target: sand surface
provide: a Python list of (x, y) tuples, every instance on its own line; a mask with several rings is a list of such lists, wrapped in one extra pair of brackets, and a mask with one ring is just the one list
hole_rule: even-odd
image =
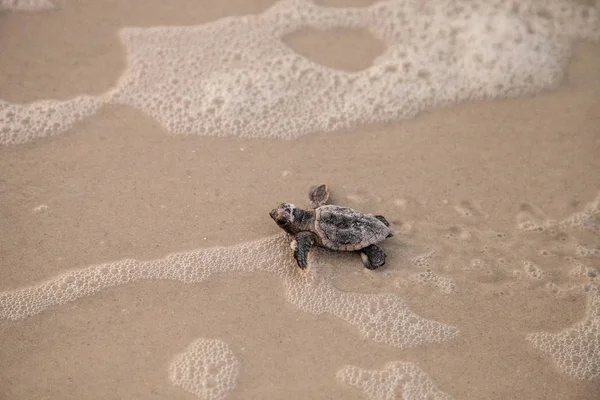
[[(412, 118), (309, 134), (292, 139), (176, 135), (149, 114), (124, 104), (106, 104), (62, 133), (0, 148), (0, 366), (0, 398), (5, 399), (357, 399), (420, 398), (428, 392), (433, 398), (482, 399), (596, 399), (600, 390), (600, 102), (600, 44), (596, 41), (577, 41), (559, 87), (510, 99), (474, 100), (425, 110)], [(123, 27), (186, 26), (202, 24), (228, 16), (261, 13), (273, 3), (268, 1), (173, 1), (82, 1), (57, 1), (54, 11), (0, 13), (0, 99), (15, 104), (99, 94), (111, 89), (126, 68), (125, 52), (116, 32)], [(326, 182), (331, 190), (331, 202), (386, 216), (397, 234), (381, 244), (388, 254), (386, 266), (374, 271), (365, 270), (357, 254), (314, 251), (308, 272), (298, 270), (280, 232), (267, 213), (281, 201), (306, 206), (309, 187)], [(64, 302), (40, 290), (12, 296), (17, 290), (49, 281), (69, 271), (127, 259), (142, 260), (140, 270), (169, 254), (197, 251), (202, 262), (164, 262), (173, 274), (164, 279), (131, 278)], [(365, 70), (385, 49), (385, 44), (366, 31), (341, 28), (333, 31), (299, 30), (285, 39), (286, 45), (316, 63), (344, 71)], [(195, 360), (217, 360), (213, 370), (184, 369), (198, 390), (177, 383), (172, 364), (196, 340), (208, 349)], [(449, 333), (432, 340), (427, 331), (405, 332), (403, 318), (433, 321)], [(26, 316), (24, 297), (47, 305)], [(184, 266), (201, 271), (202, 279), (178, 277)], [(331, 6), (364, 6), (372, 2), (335, 2)], [(409, 314), (385, 312), (395, 306)]]

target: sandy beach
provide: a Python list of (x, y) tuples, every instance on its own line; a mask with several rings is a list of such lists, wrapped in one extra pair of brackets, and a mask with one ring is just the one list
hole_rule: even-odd
[[(366, 98), (382, 96), (353, 89), (347, 107), (338, 96), (325, 101), (324, 114), (340, 107), (339, 122), (303, 132), (299, 120), (321, 125), (297, 96), (266, 108), (257, 116), (277, 117), (276, 111), (305, 107), (307, 116), (264, 130), (246, 108), (234, 109), (242, 121), (229, 127), (206, 110), (207, 132), (194, 131), (205, 117), (190, 120), (163, 104), (156, 112), (138, 92), (176, 96), (148, 78), (152, 59), (138, 72), (131, 68), (150, 52), (135, 47), (180, 34), (155, 28), (208, 26), (228, 16), (242, 27), (263, 26), (243, 15), (268, 15), (270, 6), (302, 10), (302, 2), (242, 1), (173, 1), (80, 1), (56, 1), (49, 11), (0, 11), (0, 131), (11, 124), (8, 107), (31, 113), (32, 137), (23, 128), (0, 145), (0, 338), (0, 399), (349, 399), (438, 398), (475, 399), (596, 399), (600, 389), (600, 43), (593, 37), (573, 38), (564, 72), (555, 87), (533, 77), (532, 91), (518, 96), (520, 75), (515, 72), (514, 94), (491, 99), (424, 97), (422, 109), (392, 117), (384, 106), (379, 117), (362, 121), (372, 111)], [(387, 254), (386, 265), (372, 272), (364, 268), (359, 255), (315, 249), (305, 273), (296, 266), (287, 239), (268, 214), (281, 201), (307, 207), (310, 186), (328, 183), (332, 202), (388, 218), (396, 235), (380, 244)], [(307, 26), (285, 34), (272, 64), (273, 70), (293, 56), (308, 59), (327, 83), (331, 72), (334, 94), (363, 78), (360, 71), (377, 71), (379, 63), (395, 61), (380, 34), (348, 26), (323, 31)], [(28, 106), (44, 100), (56, 102), (53, 109), (67, 116), (55, 128), (37, 129), (35, 119), (44, 113)], [(363, 8), (374, 2), (321, 1), (324, 22), (350, 7)], [(241, 77), (198, 85), (219, 94), (218, 82), (235, 87)], [(452, 80), (435, 81), (436, 70), (431, 68), (431, 83), (415, 82), (438, 89), (452, 86)], [(588, 18), (597, 27), (598, 4), (587, 4)], [(237, 70), (250, 71), (243, 56), (231, 61)], [(212, 58), (210, 75), (226, 74)], [(245, 103), (238, 92), (226, 105)], [(92, 96), (74, 104), (59, 108), (78, 96)], [(199, 30), (200, 45), (211, 38)], [(256, 51), (267, 60), (269, 46)], [(261, 96), (245, 101), (263, 105)]]

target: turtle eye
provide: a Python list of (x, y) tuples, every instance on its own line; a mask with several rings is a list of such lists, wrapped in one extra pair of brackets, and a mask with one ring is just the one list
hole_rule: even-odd
[(282, 226), (287, 224), (287, 221), (285, 220), (278, 220), (277, 223), (278, 225)]

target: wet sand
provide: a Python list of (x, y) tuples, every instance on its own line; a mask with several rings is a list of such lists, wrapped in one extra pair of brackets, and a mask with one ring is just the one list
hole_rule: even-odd
[[(197, 398), (171, 383), (167, 371), (172, 358), (196, 338), (219, 338), (228, 344), (240, 363), (236, 387), (226, 398), (366, 398), (360, 390), (341, 383), (335, 374), (345, 365), (381, 370), (388, 361), (415, 362), (441, 390), (455, 398), (597, 398), (599, 379), (576, 379), (557, 367), (549, 354), (536, 349), (525, 337), (532, 332), (559, 332), (587, 318), (585, 285), (597, 286), (597, 279), (575, 278), (567, 272), (578, 245), (599, 248), (598, 231), (567, 231), (565, 241), (548, 232), (528, 233), (517, 229), (517, 215), (525, 213), (559, 221), (581, 210), (597, 196), (600, 165), (600, 48), (598, 43), (578, 43), (565, 78), (558, 90), (515, 99), (471, 102), (427, 111), (410, 120), (285, 140), (174, 136), (152, 118), (131, 107), (109, 105), (63, 134), (0, 149), (1, 185), (0, 290), (9, 291), (49, 279), (63, 271), (128, 258), (151, 260), (176, 252), (243, 243), (281, 233), (267, 213), (282, 200), (304, 205), (309, 186), (328, 182), (333, 202), (386, 216), (399, 234), (382, 244), (389, 256), (384, 268), (366, 272), (357, 255), (326, 254), (335, 287), (347, 292), (396, 294), (419, 316), (458, 327), (461, 335), (449, 341), (401, 349), (374, 342), (334, 315), (305, 313), (286, 300), (281, 279), (267, 273), (241, 272), (212, 275), (204, 282), (188, 284), (151, 280), (113, 287), (19, 321), (1, 320), (0, 397), (10, 399), (41, 398)], [(222, 9), (215, 4), (192, 14), (193, 5), (100, 6), (81, 1), (72, 6), (58, 2), (61, 8), (47, 13), (1, 14), (3, 36), (1, 98), (15, 103), (104, 91), (114, 83), (124, 66), (123, 52), (114, 31), (123, 26), (181, 25), (201, 23), (227, 15), (241, 15), (266, 9), (267, 2), (240, 2)], [(456, 289), (446, 294), (435, 285), (418, 283), (414, 276), (428, 272), (453, 280)], [(296, 36), (294, 45), (323, 52), (314, 34)], [(545, 271), (543, 279), (530, 279), (522, 263), (529, 259)], [(589, 268), (600, 268), (598, 256), (578, 257)], [(431, 261), (420, 263), (414, 259), (432, 251)], [(91, 21), (112, 21), (100, 29)], [(551, 281), (563, 289), (555, 294)], [(68, 31), (68, 38), (53, 34)]]

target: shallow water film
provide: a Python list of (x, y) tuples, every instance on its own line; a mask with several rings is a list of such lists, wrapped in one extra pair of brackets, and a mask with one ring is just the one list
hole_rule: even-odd
[[(600, 387), (600, 68), (600, 1), (337, 0), (128, 1), (0, 0), (0, 325), (0, 399), (255, 399), (274, 398), (297, 399), (597, 399)], [(295, 240), (270, 219), (269, 212), (283, 202), (310, 211), (309, 188), (327, 183), (330, 203), (385, 217), (395, 235), (377, 243), (386, 254), (385, 265), (369, 271), (358, 252), (311, 247), (305, 271), (294, 260)], [(327, 215), (348, 233), (358, 225)]]

